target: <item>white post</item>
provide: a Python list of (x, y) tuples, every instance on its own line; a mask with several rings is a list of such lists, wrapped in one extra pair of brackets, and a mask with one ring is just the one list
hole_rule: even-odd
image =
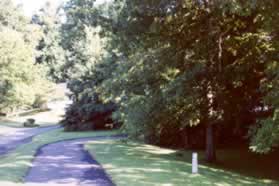
[(192, 172), (193, 174), (197, 174), (198, 172), (198, 155), (195, 151), (192, 155)]

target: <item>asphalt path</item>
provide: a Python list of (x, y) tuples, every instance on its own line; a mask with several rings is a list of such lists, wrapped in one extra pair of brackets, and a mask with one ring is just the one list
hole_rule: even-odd
[(104, 137), (96, 137), (86, 138), (71, 140), (62, 141), (51, 144), (44, 146), (39, 149), (33, 162), (33, 164), (25, 178), (25, 183), (29, 185), (38, 185), (42, 184), (47, 185), (72, 186), (114, 186), (114, 184), (110, 178), (106, 173), (102, 167), (84, 148), (84, 143), (91, 141), (98, 140), (119, 139), (124, 137), (122, 134), (117, 136)]
[(28, 129), (15, 130), (15, 132), (8, 134), (10, 135), (1, 136), (0, 139), (0, 156), (3, 155), (7, 154), (14, 150), (21, 145), (31, 142), (33, 137), (40, 134), (59, 128), (61, 126), (55, 125), (57, 126), (52, 126), (36, 128)]

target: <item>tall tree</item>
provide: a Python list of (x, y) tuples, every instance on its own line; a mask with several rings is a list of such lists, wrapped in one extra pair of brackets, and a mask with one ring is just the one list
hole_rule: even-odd
[(40, 64), (44, 64), (48, 70), (48, 74), (51, 79), (56, 82), (63, 81), (64, 75), (63, 69), (65, 62), (65, 52), (62, 46), (62, 41), (60, 29), (61, 27), (61, 18), (59, 14), (59, 9), (54, 8), (49, 1), (38, 13), (34, 15), (31, 22), (37, 25), (41, 28), (43, 34), (37, 46), (37, 50), (38, 50), (37, 54), (36, 63)]
[[(43, 100), (47, 99), (46, 96), (51, 87), (50, 82), (46, 79), (43, 66), (35, 65), (35, 60), (34, 51), (40, 36), (40, 31), (36, 26), (29, 23), (28, 19), (22, 15), (20, 9), (14, 6), (10, 0), (5, 0), (0, 2), (1, 13), (0, 14), (0, 78), (0, 112), (8, 113), (19, 109), (23, 109), (31, 107), (41, 106), (40, 104)], [(32, 31), (32, 35), (28, 34)]]
[[(105, 28), (115, 35), (113, 42), (118, 43), (117, 47), (128, 59), (119, 63), (119, 70), (112, 78), (108, 80), (104, 87), (115, 99), (120, 100), (121, 109), (127, 116), (123, 119), (129, 123), (142, 122), (142, 118), (151, 117), (150, 120), (144, 119), (149, 125), (156, 122), (162, 129), (171, 123), (175, 127), (176, 120), (184, 121), (188, 118), (186, 125), (204, 125), (206, 129), (206, 149), (208, 161), (214, 161), (216, 157), (215, 152), (215, 130), (224, 128), (229, 123), (232, 131), (237, 131), (238, 128), (245, 128), (254, 123), (255, 119), (268, 116), (272, 110), (257, 109), (268, 106), (262, 102), (267, 92), (259, 88), (262, 82), (269, 77), (265, 70), (272, 63), (275, 43), (271, 38), (273, 32), (269, 29), (270, 19), (267, 10), (278, 6), (275, 1), (256, 2), (252, 1), (243, 2), (239, 1), (196, 1), (191, 2), (165, 1), (125, 1), (123, 10), (118, 17), (114, 18), (107, 22), (110, 26), (100, 23)], [(161, 113), (170, 113), (179, 118), (169, 120), (162, 117)], [(155, 100), (167, 106), (164, 108), (158, 106), (158, 110), (152, 106)], [(104, 21), (107, 16), (100, 16), (100, 20)], [(135, 111), (142, 117), (135, 117)], [(181, 108), (177, 100), (183, 103)], [(138, 112), (142, 106), (144, 112)], [(273, 14), (273, 18), (279, 16)]]
[[(204, 134), (206, 151), (208, 161), (216, 161), (216, 137), (228, 134), (238, 138), (246, 135), (249, 127), (255, 125), (256, 120), (267, 118), (274, 113), (274, 106), (265, 101), (271, 95), (276, 95), (268, 88), (271, 81), (275, 87), (277, 81), (276, 70), (268, 72), (277, 59), (275, 54), (278, 49), (278, 44), (274, 40), (277, 27), (273, 27), (278, 19), (278, 14), (273, 11), (279, 5), (275, 0), (267, 1), (219, 1), (215, 0), (193, 1), (138, 0), (134, 1), (113, 1), (101, 6), (94, 6), (94, 1), (85, 1), (71, 0), (67, 7), (70, 11), (68, 15), (69, 21), (68, 28), (101, 27), (100, 35), (106, 39), (103, 57), (96, 61), (94, 68), (101, 71), (93, 71), (89, 76), (95, 77), (97, 72), (103, 74), (102, 79), (94, 88), (104, 101), (112, 101), (119, 106), (113, 117), (123, 122), (126, 129), (133, 135), (143, 137), (150, 142), (170, 145), (177, 142), (177, 134), (185, 128), (198, 126), (199, 131)], [(85, 32), (68, 32), (69, 38), (77, 38), (84, 37)], [(77, 44), (75, 39), (67, 40)]]

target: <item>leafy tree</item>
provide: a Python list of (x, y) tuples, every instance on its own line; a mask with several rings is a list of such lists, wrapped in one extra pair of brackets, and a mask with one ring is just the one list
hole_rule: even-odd
[(45, 7), (40, 10), (39, 13), (35, 14), (32, 19), (32, 22), (40, 27), (42, 31), (43, 35), (39, 42), (37, 48), (38, 52), (36, 60), (36, 63), (40, 64), (44, 64), (48, 70), (48, 75), (52, 80), (56, 82), (63, 81), (64, 76), (63, 72), (63, 68), (65, 63), (65, 52), (62, 47), (61, 38), (60, 26), (61, 26), (59, 14), (59, 10), (52, 7), (50, 3), (47, 3)]
[[(51, 85), (44, 75), (44, 68), (39, 65), (35, 65), (35, 61), (34, 50), (37, 42), (40, 37), (40, 33), (37, 27), (31, 24), (28, 24), (28, 20), (21, 14), (17, 10), (9, 0), (1, 1), (0, 8), (4, 10), (1, 11), (0, 34), (0, 95), (0, 112), (4, 112), (7, 113), (12, 112), (18, 109), (23, 109), (27, 107), (33, 107), (37, 106), (38, 99), (47, 99), (47, 95), (50, 90)], [(32, 31), (32, 36), (28, 33)]]
[(176, 1), (132, 1), (126, 1), (119, 17), (124, 19), (115, 19), (120, 22), (114, 22), (115, 18), (111, 18), (112, 25), (118, 25), (111, 28), (102, 23), (104, 27), (114, 34), (116, 38), (113, 42), (123, 41), (117, 49), (127, 55), (127, 60), (120, 62), (115, 75), (104, 84), (102, 91), (110, 93), (115, 100), (119, 100), (120, 112), (125, 114), (121, 117), (125, 123), (143, 127), (147, 124), (147, 131), (159, 131), (163, 132), (165, 127), (172, 126), (174, 130), (180, 126), (204, 125), (206, 129), (207, 159), (211, 161), (215, 161), (215, 153), (214, 130), (224, 130), (229, 123), (231, 132), (243, 128), (247, 131), (248, 126), (254, 123), (255, 119), (267, 117), (272, 111), (271, 109), (263, 110), (267, 106), (263, 101), (267, 92), (259, 88), (265, 79), (270, 80), (265, 70), (272, 62), (272, 58), (275, 45), (272, 39), (272, 31), (268, 28), (271, 23), (266, 10), (277, 6), (275, 1), (254, 2), (228, 1), (221, 3), (217, 1), (205, 1), (180, 3)]
[(0, 3), (0, 23), (1, 27), (6, 27), (17, 30), (18, 31), (24, 31), (28, 22), (28, 21), (24, 16), (20, 8), (15, 6), (14, 5), (11, 0), (2, 0)]
[[(215, 161), (216, 157), (215, 151), (217, 138), (223, 139), (229, 136), (239, 138), (246, 135), (250, 127), (255, 125), (258, 120), (262, 121), (259, 127), (251, 131), (253, 135), (252, 143), (255, 147), (267, 133), (265, 127), (269, 128), (275, 136), (274, 141), (271, 137), (263, 146), (277, 143), (276, 120), (268, 117), (275, 117), (277, 105), (272, 102), (278, 98), (277, 94), (278, 72), (277, 65), (278, 57), (277, 28), (278, 14), (276, 10), (278, 4), (275, 0), (267, 1), (219, 1), (215, 0), (193, 1), (167, 1), (163, 0), (147, 1), (113, 1), (107, 4), (99, 6), (94, 6), (94, 1), (71, 0), (67, 6), (69, 22), (65, 26), (66, 37), (70, 47), (86, 36), (85, 28), (101, 28), (99, 35), (106, 39), (102, 57), (94, 63), (93, 69), (85, 75), (93, 79), (102, 74), (102, 80), (92, 86), (92, 92), (97, 92), (104, 102), (113, 102), (117, 104), (117, 109), (114, 114), (114, 118), (124, 123), (125, 128), (133, 135), (137, 137), (142, 137), (149, 142), (161, 144), (164, 140), (169, 146), (177, 141), (177, 134), (190, 127), (197, 127), (198, 131), (203, 134), (208, 161)], [(82, 61), (73, 61), (83, 65), (87, 60)], [(68, 50), (76, 55), (73, 47)]]
[(113, 123), (111, 116), (112, 112), (116, 109), (116, 105), (111, 102), (106, 103), (99, 99), (99, 94), (96, 93), (95, 88), (103, 81), (105, 73), (102, 66), (98, 66), (98, 63), (105, 54), (103, 48), (103, 44), (105, 39), (101, 39), (99, 34), (100, 30), (99, 28), (87, 23), (88, 19), (83, 15), (81, 10), (85, 7), (89, 8), (94, 3), (89, 1), (69, 1), (64, 9), (67, 16), (67, 21), (62, 25), (63, 45), (64, 49), (67, 51), (66, 62), (63, 68), (68, 81), (68, 86), (72, 92), (70, 96), (74, 102), (67, 110), (66, 115), (62, 123), (66, 130), (89, 130), (104, 129), (106, 123)]
[(22, 38), (22, 34), (9, 29), (5, 29), (0, 32), (0, 41), (1, 45), (0, 50), (1, 57), (0, 58), (0, 75), (1, 79), (0, 83), (1, 91), (1, 101), (0, 108), (1, 112), (10, 112), (23, 107), (24, 106), (32, 106), (36, 99), (40, 97), (44, 97), (50, 89), (50, 85), (47, 80), (44, 79), (42, 75), (44, 72), (43, 68), (34, 65), (34, 60), (33, 51), (30, 45), (26, 44)]

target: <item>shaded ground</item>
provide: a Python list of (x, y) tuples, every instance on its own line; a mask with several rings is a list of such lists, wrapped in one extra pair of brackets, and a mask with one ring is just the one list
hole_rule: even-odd
[(128, 142), (128, 143), (117, 141), (94, 141), (87, 145), (86, 148), (95, 157), (97, 161), (101, 163), (113, 180), (116, 185), (121, 186), (131, 185), (136, 186), (155, 186), (159, 185), (176, 186), (182, 186), (189, 185), (193, 186), (200, 185), (204, 186), (208, 185), (213, 186), (252, 186), (275, 185), (279, 184), (270, 180), (258, 179), (238, 174), (228, 171), (211, 167), (207, 165), (200, 165), (199, 170), (200, 174), (196, 175), (191, 174), (191, 164), (189, 160), (191, 153), (188, 152), (187, 158), (178, 156), (177, 151), (166, 149), (144, 144)]
[(83, 145), (86, 142), (94, 140), (118, 139), (123, 136), (115, 136), (113, 137), (98, 137), (64, 141), (59, 142), (42, 147), (39, 151), (33, 163), (33, 165), (25, 179), (26, 183), (44, 183), (52, 185), (53, 184), (58, 184), (62, 186), (74, 185), (79, 186), (91, 186), (95, 185), (102, 186), (112, 186), (114, 185), (103, 169), (101, 165), (97, 161), (93, 159), (88, 152), (84, 150)]
[[(279, 152), (278, 150), (265, 155), (257, 154), (249, 151), (247, 147), (239, 147), (241, 148), (228, 149), (218, 150), (218, 161), (216, 165), (209, 165), (219, 169), (223, 169), (239, 173), (240, 174), (257, 178), (264, 179), (271, 179), (279, 181), (279, 162), (278, 164), (279, 156)], [(182, 162), (183, 161), (188, 158), (182, 158)], [(203, 155), (202, 151), (199, 153)], [(207, 164), (203, 161), (202, 163)], [(190, 158), (189, 159), (190, 162)]]

